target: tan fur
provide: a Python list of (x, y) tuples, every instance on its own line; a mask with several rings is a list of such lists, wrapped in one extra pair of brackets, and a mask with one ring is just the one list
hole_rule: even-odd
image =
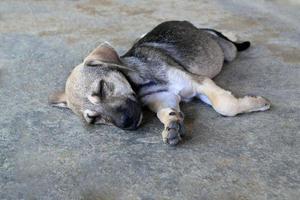
[(84, 65), (95, 65), (100, 64), (105, 62), (108, 63), (120, 64), (121, 63), (118, 55), (116, 51), (111, 47), (109, 43), (105, 42), (100, 45), (89, 54), (83, 61)]
[[(180, 127), (183, 128), (183, 115), (180, 111), (179, 102), (180, 104), (181, 98), (181, 97), (172, 93), (168, 92), (162, 92), (164, 93), (159, 93), (151, 95), (144, 100), (144, 101), (151, 110), (156, 113), (158, 118), (164, 125), (164, 129), (162, 132), (162, 136), (163, 140), (165, 143), (169, 143), (171, 141), (168, 141), (169, 135), (171, 131), (176, 131), (178, 134), (177, 139), (181, 141), (181, 137), (184, 133), (183, 130), (180, 130)], [(169, 126), (172, 124), (177, 124), (176, 128)]]
[(83, 62), (75, 67), (72, 71), (66, 82), (65, 88), (64, 92), (56, 93), (50, 96), (49, 101), (52, 105), (69, 108), (76, 114), (82, 117), (87, 123), (104, 124), (110, 125), (113, 123), (117, 126), (130, 129), (132, 123), (132, 128), (135, 128), (142, 115), (139, 107), (133, 105), (139, 105), (134, 92), (124, 75), (119, 71), (124, 70), (131, 70), (123, 66), (122, 66), (117, 52), (107, 43), (103, 43), (95, 49), (85, 58)]
[[(183, 126), (183, 117), (179, 117), (180, 109), (179, 104), (182, 99), (189, 99), (203, 95), (207, 97), (209, 102), (215, 110), (222, 115), (227, 116), (233, 116), (242, 113), (266, 110), (270, 108), (270, 101), (260, 96), (250, 97), (252, 96), (246, 96), (242, 98), (237, 98), (229, 91), (223, 89), (217, 85), (211, 79), (207, 77), (194, 75), (177, 69), (173, 69), (169, 71), (169, 92), (159, 93), (150, 96), (143, 100), (146, 105), (153, 111), (156, 112), (159, 119), (164, 125), (164, 129), (162, 133), (163, 142), (169, 143), (168, 138), (170, 130), (168, 129), (170, 123), (176, 121), (179, 125)], [(183, 133), (179, 130), (177, 130), (178, 134), (178, 139), (180, 140)], [(175, 115), (170, 115), (171, 112), (175, 112)]]
[(55, 106), (60, 107), (67, 107), (67, 96), (66, 96), (64, 91), (60, 91), (56, 92), (49, 96), (49, 102)]

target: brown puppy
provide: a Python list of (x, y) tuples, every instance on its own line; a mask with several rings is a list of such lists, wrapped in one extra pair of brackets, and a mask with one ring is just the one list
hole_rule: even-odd
[(135, 129), (140, 123), (142, 118), (141, 109), (141, 104), (147, 106), (156, 113), (159, 119), (164, 125), (164, 129), (162, 133), (163, 141), (174, 146), (180, 141), (183, 134), (183, 115), (180, 111), (179, 103), (197, 97), (209, 104), (219, 113), (225, 116), (234, 116), (240, 113), (259, 111), (264, 111), (270, 108), (270, 102), (262, 97), (256, 96), (246, 96), (242, 98), (236, 98), (232, 93), (217, 86), (211, 79), (221, 72), (224, 61), (232, 61), (236, 56), (238, 51), (242, 51), (251, 46), (249, 42), (238, 43), (231, 41), (220, 32), (210, 29), (200, 29), (185, 21), (169, 21), (161, 24), (138, 40), (126, 54), (120, 57), (117, 53), (109, 44), (105, 43), (96, 48), (84, 61), (73, 70), (66, 83), (65, 91), (51, 96), (50, 101), (54, 105), (67, 107), (71, 109), (77, 114), (83, 116), (88, 123), (114, 124), (119, 127), (127, 129)]

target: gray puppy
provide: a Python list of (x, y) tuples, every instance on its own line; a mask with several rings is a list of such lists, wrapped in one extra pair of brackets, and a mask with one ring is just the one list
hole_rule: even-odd
[(184, 117), (180, 110), (179, 103), (197, 97), (214, 108), (220, 114), (226, 116), (234, 116), (240, 113), (259, 111), (264, 111), (270, 108), (270, 102), (261, 96), (247, 96), (240, 98), (235, 97), (232, 93), (219, 87), (211, 79), (221, 72), (224, 61), (230, 62), (235, 59), (238, 51), (242, 51), (250, 47), (250, 42), (237, 43), (230, 40), (219, 32), (211, 29), (200, 29), (186, 21), (168, 21), (160, 24), (137, 41), (125, 55), (119, 57), (116, 51), (107, 43), (102, 44), (89, 54), (80, 65), (74, 68), (66, 83), (65, 91), (56, 93), (50, 96), (50, 101), (53, 105), (70, 108), (74, 112), (84, 118), (88, 123), (103, 124), (113, 124), (124, 129), (134, 129), (138, 127), (142, 119), (141, 105), (148, 106), (157, 116), (164, 125), (162, 136), (164, 142), (173, 145), (177, 144), (183, 135), (183, 121)]

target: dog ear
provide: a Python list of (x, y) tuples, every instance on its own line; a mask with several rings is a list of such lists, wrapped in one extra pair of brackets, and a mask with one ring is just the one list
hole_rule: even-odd
[(61, 91), (57, 92), (56, 92), (50, 95), (48, 99), (49, 104), (53, 106), (67, 108), (67, 102), (65, 92)]
[(126, 73), (127, 72), (134, 72), (134, 70), (123, 65), (119, 57), (117, 52), (115, 50), (108, 42), (105, 42), (101, 44), (95, 49), (85, 58), (83, 62), (84, 66), (93, 67), (98, 66), (108, 66), (108, 67), (122, 71)]
[(109, 63), (113, 64), (120, 65), (121, 63), (120, 59), (117, 53), (114, 49), (109, 43), (106, 42), (101, 44), (95, 49), (85, 58), (83, 63), (84, 63), (85, 66), (98, 66), (104, 63)]

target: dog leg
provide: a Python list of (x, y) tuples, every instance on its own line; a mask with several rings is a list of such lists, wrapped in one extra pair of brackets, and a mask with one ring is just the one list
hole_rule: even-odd
[(223, 89), (214, 83), (211, 79), (207, 78), (193, 76), (194, 82), (193, 86), (195, 91), (199, 94), (200, 98), (204, 100), (204, 101), (212, 106), (216, 111), (222, 115), (227, 116), (234, 116), (241, 113), (245, 113), (257, 111), (264, 111), (269, 109), (271, 102), (266, 99), (262, 97), (258, 96), (246, 96), (241, 98), (237, 98), (229, 91)]
[(152, 111), (156, 113), (158, 118), (164, 125), (164, 129), (162, 133), (163, 142), (167, 143), (171, 145), (176, 145), (181, 139), (184, 133), (184, 127), (183, 123), (184, 117), (181, 111), (179, 106), (180, 98), (179, 96), (172, 93), (166, 92), (160, 92), (162, 93), (157, 93), (146, 96), (142, 99), (143, 103), (149, 107)]

